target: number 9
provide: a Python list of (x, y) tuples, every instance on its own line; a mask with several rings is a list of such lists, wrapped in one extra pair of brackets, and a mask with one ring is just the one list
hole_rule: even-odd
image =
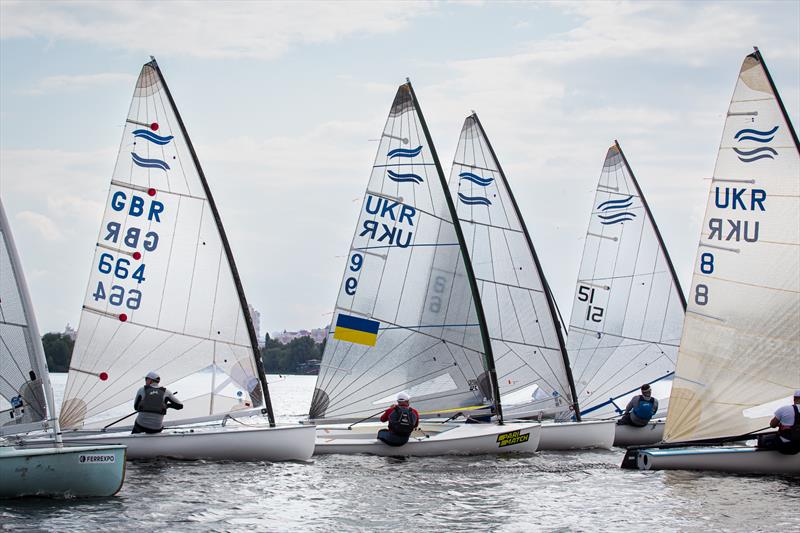
[(351, 271), (356, 272), (360, 270), (363, 264), (363, 255), (356, 253), (351, 256), (350, 260), (351, 264), (350, 269)]
[(349, 295), (354, 295), (356, 291), (356, 288), (359, 282), (355, 279), (357, 278), (349, 277), (345, 282), (345, 292)]

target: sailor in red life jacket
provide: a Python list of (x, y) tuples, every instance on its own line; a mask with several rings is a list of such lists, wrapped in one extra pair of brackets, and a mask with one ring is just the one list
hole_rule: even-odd
[(795, 391), (792, 405), (785, 405), (778, 408), (769, 424), (771, 428), (778, 428), (778, 437), (773, 442), (776, 448), (783, 453), (792, 454), (800, 452), (800, 389)]
[(380, 418), (381, 422), (388, 422), (388, 429), (381, 429), (378, 433), (377, 438), (389, 446), (401, 446), (408, 442), (410, 436), (419, 423), (419, 414), (416, 409), (409, 406), (410, 399), (407, 393), (402, 392), (397, 395), (397, 403), (385, 411)]

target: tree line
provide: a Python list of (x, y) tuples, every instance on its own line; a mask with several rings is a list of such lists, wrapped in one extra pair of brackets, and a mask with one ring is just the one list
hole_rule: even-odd
[[(287, 344), (282, 344), (266, 334), (265, 339), (265, 346), (260, 350), (265, 372), (281, 374), (317, 374), (320, 362), (326, 341), (317, 344), (311, 337), (297, 337)], [(67, 335), (60, 333), (48, 333), (41, 337), (49, 372), (68, 372), (74, 346), (74, 340)]]

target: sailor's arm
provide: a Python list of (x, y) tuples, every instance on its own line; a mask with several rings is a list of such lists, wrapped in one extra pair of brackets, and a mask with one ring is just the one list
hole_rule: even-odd
[(183, 408), (183, 405), (171, 391), (167, 390), (165, 396), (165, 402), (168, 408), (173, 408), (179, 410)]
[(772, 429), (773, 428), (779, 427), (780, 423), (779, 417), (775, 416), (770, 420), (769, 425)]
[(623, 414), (628, 413), (638, 404), (638, 396), (634, 396), (629, 402), (626, 407), (623, 413)]
[(137, 392), (134, 402), (134, 409), (135, 411), (139, 411), (139, 406), (141, 402), (142, 398), (141, 390)]

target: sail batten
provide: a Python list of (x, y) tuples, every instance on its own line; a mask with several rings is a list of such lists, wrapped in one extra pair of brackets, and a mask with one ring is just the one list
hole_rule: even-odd
[(274, 420), (255, 335), (239, 275), (212, 194), (178, 110), (155, 59), (143, 67), (136, 84), (111, 182), (107, 204), (99, 234), (60, 419), (66, 428), (94, 427), (118, 413), (125, 414), (147, 371), (157, 371), (170, 386), (184, 387), (185, 409), (177, 416), (171, 412), (167, 418), (175, 421), (203, 416), (223, 415), (233, 410), (263, 407), (274, 425)]
[(665, 434), (666, 441), (710, 439), (752, 433), (766, 427), (776, 402), (787, 401), (800, 384), (800, 187), (800, 146), (794, 129), (759, 51), (745, 57), (737, 80), (725, 122), (705, 212), (671, 398)]

